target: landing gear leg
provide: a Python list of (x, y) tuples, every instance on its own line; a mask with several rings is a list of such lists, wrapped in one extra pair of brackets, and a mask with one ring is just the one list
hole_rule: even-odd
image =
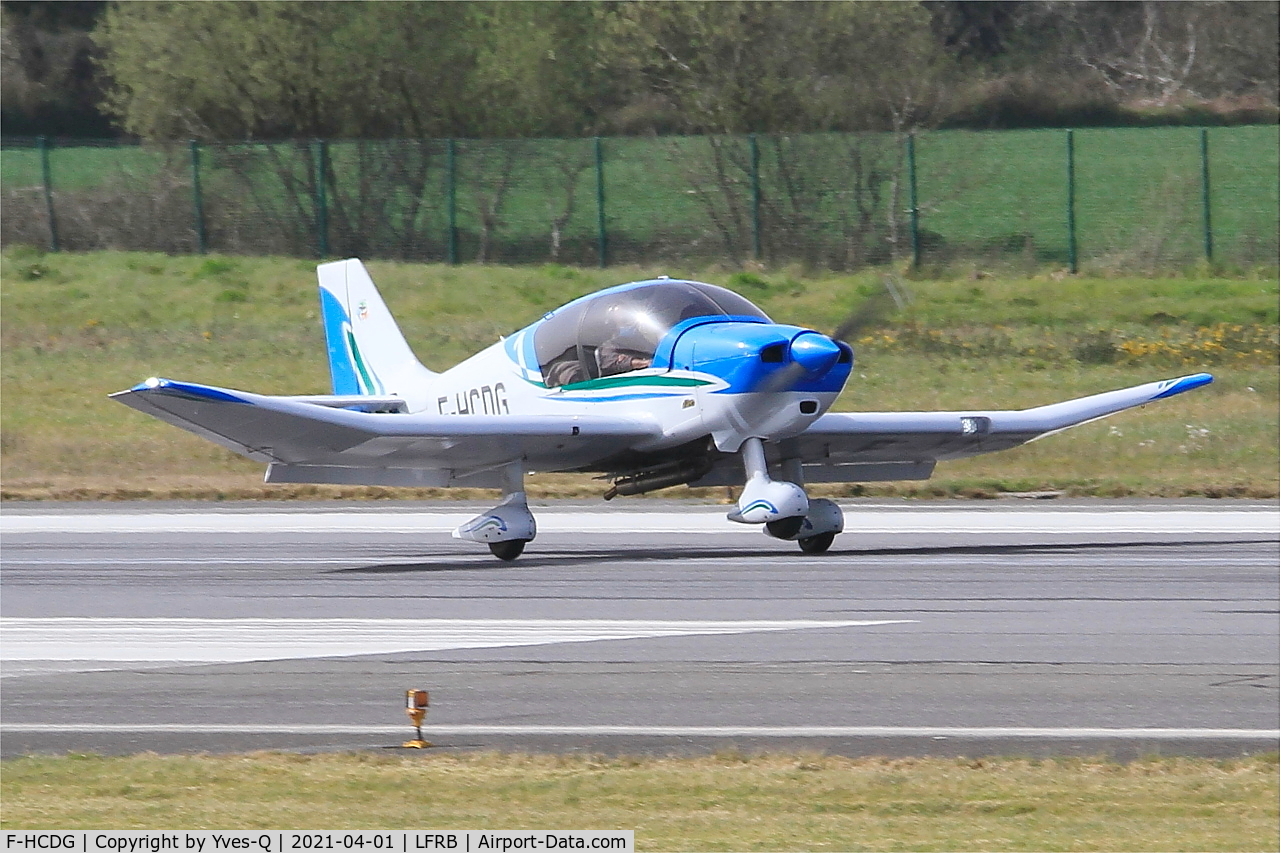
[(523, 486), (523, 465), (518, 461), (506, 466), (504, 470), (504, 501), (493, 509), (477, 516), (453, 531), (453, 537), (487, 544), (493, 555), (504, 561), (513, 561), (522, 554), (526, 543), (534, 539), (536, 535), (536, 523), (528, 507), (526, 495)]
[(803, 489), (797, 483), (770, 479), (763, 443), (760, 438), (749, 438), (742, 444), (741, 452), (747, 481), (739, 499), (737, 508), (727, 515), (732, 521), (751, 524), (764, 524), (767, 531), (776, 538), (791, 539), (800, 529), (809, 507), (809, 501)]

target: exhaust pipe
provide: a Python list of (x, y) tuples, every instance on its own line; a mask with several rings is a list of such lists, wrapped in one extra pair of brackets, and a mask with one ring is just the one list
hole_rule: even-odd
[(680, 460), (660, 466), (650, 470), (616, 479), (610, 489), (604, 493), (604, 500), (608, 501), (619, 495), (634, 495), (672, 486), (685, 484), (698, 480), (710, 472), (713, 466), (712, 462), (708, 457), (704, 456), (693, 460)]

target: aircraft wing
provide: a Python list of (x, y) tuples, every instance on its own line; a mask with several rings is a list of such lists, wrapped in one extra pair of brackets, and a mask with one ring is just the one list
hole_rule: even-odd
[(1204, 373), (1147, 384), (1024, 410), (996, 411), (827, 413), (815, 421), (803, 434), (782, 444), (779, 455), (800, 456), (806, 482), (868, 482), (880, 480), (929, 479), (936, 462), (1009, 449), (1065, 429), (1206, 385), (1214, 378)]
[(558, 470), (588, 466), (635, 442), (659, 436), (660, 426), (646, 421), (590, 416), (438, 415), (400, 413), (383, 397), (350, 397), (350, 407), (338, 407), (338, 398), (269, 396), (165, 379), (152, 379), (111, 398), (257, 461), (269, 463), (267, 482), (314, 482), (402, 486), (502, 486), (501, 465), (523, 459), (531, 470)]

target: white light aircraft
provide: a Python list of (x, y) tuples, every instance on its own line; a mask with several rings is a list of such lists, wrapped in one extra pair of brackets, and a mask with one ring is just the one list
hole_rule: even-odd
[(333, 395), (276, 397), (154, 377), (112, 398), (267, 465), (266, 482), (502, 488), (504, 501), (454, 530), (454, 537), (487, 544), (496, 557), (513, 561), (536, 535), (536, 523), (527, 503), (523, 477), (532, 471), (591, 472), (611, 481), (605, 500), (681, 484), (742, 486), (731, 521), (762, 526), (773, 538), (796, 541), (805, 553), (825, 552), (845, 526), (841, 509), (831, 500), (808, 498), (803, 484), (929, 479), (937, 462), (1008, 449), (1060, 430), (1208, 384), (1213, 378), (1205, 372), (1020, 411), (829, 412), (854, 366), (851, 346), (813, 330), (774, 322), (748, 300), (726, 289), (700, 282), (665, 278), (623, 284), (577, 299), (442, 373), (431, 372), (414, 356), (362, 263), (354, 258), (317, 267)]

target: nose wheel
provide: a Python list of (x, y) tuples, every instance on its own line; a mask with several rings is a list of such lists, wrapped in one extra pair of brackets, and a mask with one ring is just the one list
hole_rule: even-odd
[(829, 532), (797, 540), (801, 550), (805, 553), (810, 554), (816, 554), (825, 553), (833, 543), (836, 534), (833, 532)]
[(789, 540), (795, 537), (801, 530), (805, 521), (805, 516), (801, 515), (766, 522), (765, 526), (770, 536), (778, 539)]

